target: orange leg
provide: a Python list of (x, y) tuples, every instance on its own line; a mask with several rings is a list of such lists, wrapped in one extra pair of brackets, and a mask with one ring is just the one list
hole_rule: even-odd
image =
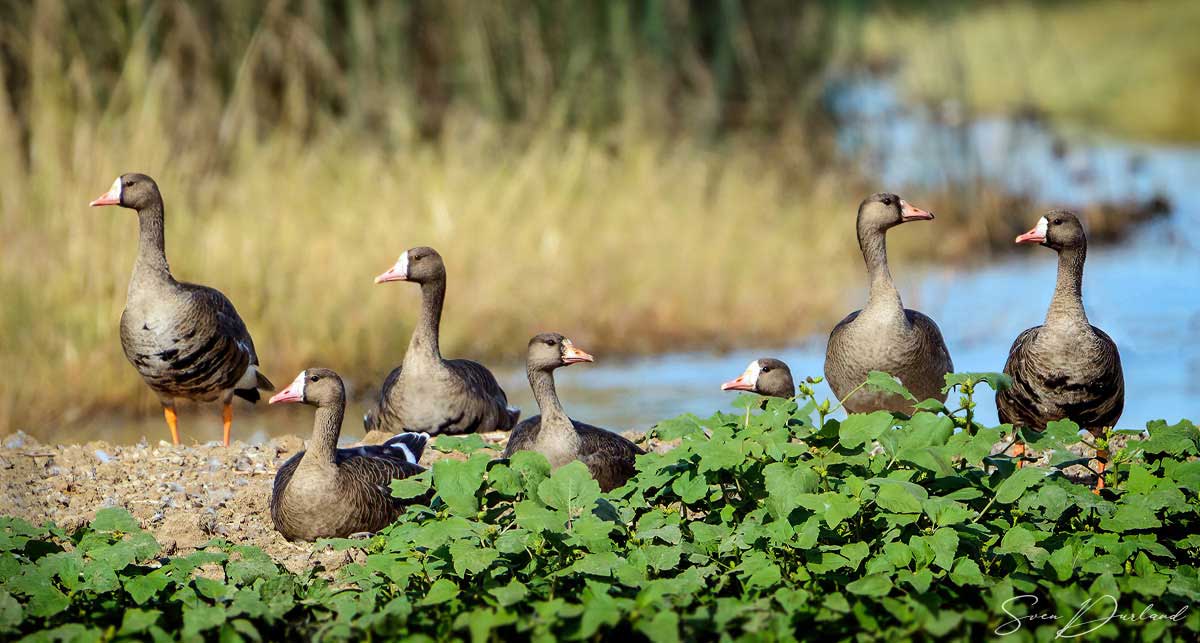
[(1026, 452), (1026, 448), (1023, 442), (1018, 441), (1014, 444), (1013, 451), (1013, 457), (1016, 458), (1016, 468), (1021, 469), (1024, 464), (1024, 456)]
[(173, 407), (165, 406), (163, 408), (165, 419), (170, 430), (173, 444), (177, 446), (181, 443), (180, 442), (177, 426), (177, 416)]
[(224, 446), (228, 447), (230, 443), (230, 436), (233, 411), (232, 401), (225, 403), (223, 409), (223, 442)]
[(1107, 461), (1109, 454), (1107, 450), (1097, 450), (1095, 458), (1096, 457), (1098, 464), (1097, 468), (1099, 473), (1097, 479), (1096, 484), (1093, 490), (1095, 494), (1099, 495), (1100, 491), (1105, 488), (1104, 477), (1104, 473), (1106, 469)]

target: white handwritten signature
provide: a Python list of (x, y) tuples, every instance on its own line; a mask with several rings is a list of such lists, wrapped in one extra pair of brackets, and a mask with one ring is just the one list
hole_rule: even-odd
[[(1055, 638), (1075, 638), (1091, 633), (1114, 619), (1127, 622), (1160, 621), (1180, 622), (1186, 614), (1191, 605), (1185, 605), (1174, 614), (1166, 614), (1155, 611), (1152, 603), (1148, 605), (1138, 614), (1131, 612), (1120, 614), (1116, 597), (1106, 594), (1098, 598), (1085, 600), (1064, 626), (1057, 630)], [(1000, 608), (1011, 618), (994, 630), (995, 634), (1002, 636), (1016, 632), (1021, 629), (1025, 622), (1036, 623), (1060, 620), (1060, 615), (1043, 612), (1019, 616), (1011, 612), (1009, 608), (1014, 602), (1027, 601), (1030, 607), (1037, 605), (1039, 599), (1035, 596), (1026, 594), (1012, 597), (1006, 600)], [(1085, 619), (1094, 608), (1096, 617)]]

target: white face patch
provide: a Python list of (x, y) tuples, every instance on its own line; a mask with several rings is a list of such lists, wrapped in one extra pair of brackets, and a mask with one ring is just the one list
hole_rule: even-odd
[(306, 371), (301, 371), (288, 387), (288, 389), (298, 394), (303, 402), (304, 401), (306, 381)]
[(398, 259), (392, 269), (393, 272), (403, 277), (407, 278), (408, 274), (408, 265), (409, 261), (408, 256), (408, 251), (405, 251)]
[(1045, 217), (1041, 217), (1037, 223), (1035, 229), (1037, 234), (1043, 238), (1046, 236), (1048, 228), (1048, 221)]
[(121, 178), (119, 175), (114, 181), (109, 191), (106, 196), (111, 199), (115, 199), (119, 203), (122, 195), (122, 187)]
[(743, 382), (752, 387), (756, 386), (757, 380), (761, 372), (761, 366), (758, 360), (755, 360), (750, 363), (740, 378)]

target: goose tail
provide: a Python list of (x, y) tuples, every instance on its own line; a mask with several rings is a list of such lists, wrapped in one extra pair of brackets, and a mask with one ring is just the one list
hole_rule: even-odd
[(398, 450), (403, 453), (406, 460), (411, 463), (418, 464), (421, 456), (430, 438), (429, 433), (404, 432), (393, 437), (386, 441), (383, 446)]

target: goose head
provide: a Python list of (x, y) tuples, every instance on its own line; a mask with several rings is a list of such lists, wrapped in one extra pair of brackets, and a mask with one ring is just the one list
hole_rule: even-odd
[(570, 339), (558, 333), (542, 333), (535, 336), (529, 341), (527, 352), (527, 366), (530, 371), (551, 371), (560, 367), (583, 362), (594, 362), (593, 356), (574, 346)]
[(284, 403), (300, 403), (316, 406), (325, 406), (343, 402), (345, 396), (344, 385), (339, 375), (330, 369), (320, 368), (311, 368), (300, 372), (292, 382), (283, 390), (270, 398), (269, 404)]
[(119, 206), (137, 210), (141, 210), (161, 200), (161, 196), (156, 182), (150, 177), (144, 174), (136, 173), (127, 173), (117, 177), (107, 192), (89, 203), (90, 207), (109, 206)]
[(1016, 237), (1015, 244), (1036, 243), (1053, 249), (1057, 251), (1086, 247), (1086, 237), (1081, 223), (1075, 213), (1065, 210), (1052, 210), (1038, 220), (1034, 228)]
[(860, 231), (874, 231), (881, 232), (900, 224), (912, 221), (927, 220), (934, 220), (934, 214), (910, 204), (896, 194), (888, 193), (876, 193), (864, 200), (858, 209), (858, 227)]
[(773, 358), (761, 358), (751, 362), (740, 376), (733, 380), (722, 384), (722, 390), (731, 390), (752, 392), (766, 396), (790, 398), (796, 394), (796, 388), (789, 368), (783, 361)]
[(431, 247), (413, 247), (404, 252), (390, 269), (375, 278), (375, 284), (396, 281), (408, 281), (422, 284), (445, 279), (445, 268), (443, 260), (440, 254)]

